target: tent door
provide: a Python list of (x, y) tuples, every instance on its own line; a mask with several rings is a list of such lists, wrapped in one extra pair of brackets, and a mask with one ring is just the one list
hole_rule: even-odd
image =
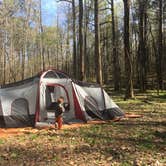
[(98, 105), (95, 99), (91, 96), (86, 96), (84, 102), (85, 109), (87, 114), (93, 119), (103, 119), (102, 114), (99, 110)]
[(47, 114), (47, 116), (46, 121), (52, 123), (54, 123), (55, 115), (55, 109), (57, 100), (60, 96), (64, 97), (64, 102), (68, 104), (69, 104), (69, 98), (68, 93), (64, 86), (57, 84), (49, 84), (46, 86), (45, 95), (45, 106)]

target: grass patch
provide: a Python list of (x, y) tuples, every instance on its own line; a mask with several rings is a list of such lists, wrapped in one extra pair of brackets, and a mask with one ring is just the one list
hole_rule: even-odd
[(35, 134), (30, 134), (29, 137), (30, 140), (35, 140), (40, 137), (39, 135)]
[(144, 151), (144, 150), (148, 150), (153, 151), (156, 147), (153, 143), (148, 141), (149, 140), (143, 140), (135, 144), (139, 144), (138, 145), (139, 150)]
[(0, 145), (3, 144), (4, 144), (4, 140), (2, 139), (0, 139)]

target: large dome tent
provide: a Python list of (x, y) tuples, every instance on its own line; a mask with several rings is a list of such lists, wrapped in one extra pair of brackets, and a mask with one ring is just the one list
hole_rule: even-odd
[(39, 122), (43, 122), (48, 123), (51, 115), (53, 119), (54, 113), (54, 104), (60, 96), (64, 96), (65, 102), (69, 106), (69, 110), (64, 113), (63, 117), (65, 122), (69, 122), (78, 119), (86, 122), (95, 119), (99, 119), (106, 120), (113, 119), (117, 117), (123, 117), (124, 113), (120, 109), (113, 101), (105, 91), (102, 87), (97, 84), (88, 83), (75, 80), (71, 79), (66, 73), (54, 69), (50, 69), (39, 74), (31, 78), (21, 81), (14, 83), (1, 86), (0, 91), (0, 127), (14, 127), (35, 126)]

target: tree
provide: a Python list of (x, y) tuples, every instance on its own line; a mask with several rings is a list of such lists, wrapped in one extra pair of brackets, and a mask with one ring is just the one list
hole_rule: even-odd
[(94, 11), (95, 19), (94, 17), (95, 23), (95, 54), (96, 70), (96, 78), (97, 84), (98, 82), (101, 86), (102, 84), (102, 59), (100, 49), (100, 37), (99, 22), (99, 14), (98, 16), (99, 11), (98, 2), (99, 4), (98, 0), (95, 0), (94, 3)]
[(163, 50), (163, 44), (162, 39), (163, 41), (162, 28), (163, 12), (163, 4), (162, 0), (160, 0), (158, 1), (159, 7), (159, 24), (158, 22), (159, 27), (158, 30), (159, 28), (158, 35), (158, 47), (157, 62), (157, 76), (158, 84), (158, 88), (161, 89), (163, 88), (162, 68)]
[(73, 24), (72, 22), (73, 36), (73, 74), (76, 79), (77, 71), (77, 64), (76, 66), (77, 62), (77, 57), (76, 53), (77, 55), (76, 48), (76, 17), (75, 4), (75, 0), (72, 0), (72, 15), (73, 19), (72, 17)]
[(43, 31), (44, 33), (42, 22), (42, 4), (41, 0), (39, 1), (40, 9), (40, 19), (39, 23), (40, 29), (40, 39), (41, 37), (40, 42), (40, 50), (41, 58), (42, 66), (42, 70), (45, 70), (45, 60), (44, 53), (43, 38)]
[(73, 75), (75, 79), (77, 76), (77, 54), (76, 39), (76, 9), (75, 0), (70, 0), (72, 1), (68, 0), (59, 0), (59, 2), (66, 2), (72, 4), (72, 40), (73, 44), (72, 42), (73, 48), (73, 59), (72, 63), (73, 67), (72, 66), (73, 70)]
[(124, 45), (125, 61), (125, 75), (126, 79), (125, 82), (126, 90), (125, 95), (125, 99), (132, 98), (134, 97), (133, 86), (133, 82), (132, 77), (133, 73), (132, 68), (132, 59), (130, 49), (130, 39), (129, 30), (130, 32), (129, 28), (130, 28), (129, 24), (130, 8), (130, 0), (123, 0), (124, 4)]
[(145, 0), (140, 0), (139, 3), (139, 37), (138, 35), (139, 39), (138, 56), (138, 71), (139, 81), (140, 89), (143, 93), (146, 89), (146, 85), (147, 69), (147, 42), (146, 44), (147, 40), (147, 1)]
[(84, 61), (84, 57), (83, 42), (83, 0), (79, 0), (79, 48), (80, 64), (80, 80), (84, 80), (85, 78), (85, 70)]
[(114, 11), (114, 0), (111, 0), (111, 5), (112, 21), (112, 40), (113, 54), (112, 52), (113, 56), (113, 74), (114, 78), (113, 76), (114, 82), (114, 89), (115, 91), (119, 91), (120, 89), (120, 70), (119, 59), (117, 51), (116, 40), (115, 24)]

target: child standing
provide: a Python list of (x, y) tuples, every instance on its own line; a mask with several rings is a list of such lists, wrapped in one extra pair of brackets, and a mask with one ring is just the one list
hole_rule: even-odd
[(57, 101), (57, 105), (55, 109), (55, 126), (56, 128), (56, 124), (57, 122), (58, 126), (59, 131), (62, 127), (63, 121), (63, 114), (65, 111), (65, 109), (63, 105), (64, 101), (64, 97), (60, 96), (62, 97), (59, 97)]

